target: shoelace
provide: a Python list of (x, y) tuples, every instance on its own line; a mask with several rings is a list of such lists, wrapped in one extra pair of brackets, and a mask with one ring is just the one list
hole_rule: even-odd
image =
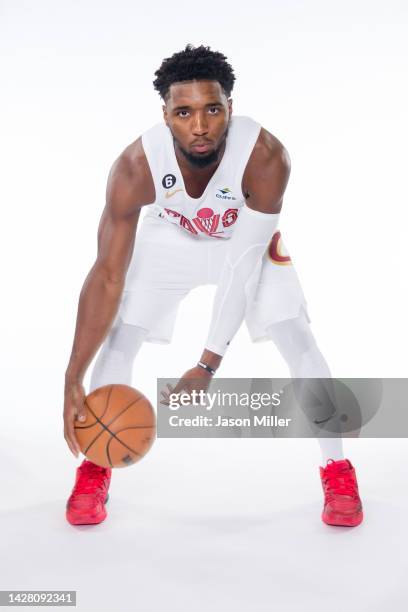
[(79, 495), (85, 493), (95, 493), (96, 486), (101, 484), (101, 480), (102, 480), (106, 473), (106, 469), (92, 464), (86, 464), (80, 467), (80, 475), (77, 483), (74, 490), (73, 494), (74, 496)]
[(358, 497), (358, 493), (356, 484), (351, 474), (351, 471), (347, 469), (326, 468), (324, 479), (324, 482), (326, 486), (326, 491), (329, 498), (331, 498), (335, 495), (345, 495), (356, 498)]

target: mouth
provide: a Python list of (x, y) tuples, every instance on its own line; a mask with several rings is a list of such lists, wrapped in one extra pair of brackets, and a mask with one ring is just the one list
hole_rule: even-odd
[(208, 143), (196, 143), (190, 146), (196, 152), (200, 153), (204, 153), (208, 152), (211, 148), (211, 144), (207, 142)]

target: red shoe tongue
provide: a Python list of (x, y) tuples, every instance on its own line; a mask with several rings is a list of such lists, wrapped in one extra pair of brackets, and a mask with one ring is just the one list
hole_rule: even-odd
[(330, 469), (350, 469), (351, 465), (347, 459), (343, 459), (345, 460), (332, 461), (332, 462), (327, 461), (327, 468)]

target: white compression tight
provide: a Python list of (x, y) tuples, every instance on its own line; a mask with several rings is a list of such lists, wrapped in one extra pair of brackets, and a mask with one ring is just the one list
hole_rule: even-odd
[[(331, 378), (331, 374), (328, 366), (316, 343), (303, 309), (298, 317), (273, 324), (267, 330), (269, 338), (273, 341), (287, 364), (292, 378)], [(317, 437), (321, 450), (323, 465), (325, 466), (328, 459), (338, 460), (344, 458), (342, 440), (340, 436), (331, 438)]]
[(133, 362), (149, 331), (137, 326), (123, 323), (120, 318), (112, 327), (100, 351), (96, 361), (91, 375), (90, 392), (99, 387), (109, 384), (121, 384), (132, 385), (132, 376)]
[[(276, 323), (268, 327), (268, 335), (275, 344), (288, 365), (291, 377), (296, 378), (330, 378), (330, 371), (324, 358), (319, 350), (304, 313), (299, 317)], [(120, 318), (112, 327), (99, 353), (92, 371), (89, 392), (99, 387), (109, 384), (132, 384), (132, 376), (133, 362), (147, 335), (148, 331), (140, 327), (124, 323)], [(342, 438), (318, 438), (321, 449), (323, 465), (326, 465), (327, 459), (331, 458), (335, 460), (343, 458)]]

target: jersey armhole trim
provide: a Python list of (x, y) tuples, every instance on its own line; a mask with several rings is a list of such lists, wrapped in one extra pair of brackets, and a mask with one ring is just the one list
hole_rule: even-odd
[(157, 184), (157, 180), (154, 172), (152, 166), (152, 156), (150, 148), (149, 139), (145, 132), (141, 137), (141, 141), (142, 147), (146, 157), (152, 179), (155, 192), (155, 197), (154, 201), (146, 205), (146, 208), (155, 205), (157, 202), (159, 190), (159, 185)]

